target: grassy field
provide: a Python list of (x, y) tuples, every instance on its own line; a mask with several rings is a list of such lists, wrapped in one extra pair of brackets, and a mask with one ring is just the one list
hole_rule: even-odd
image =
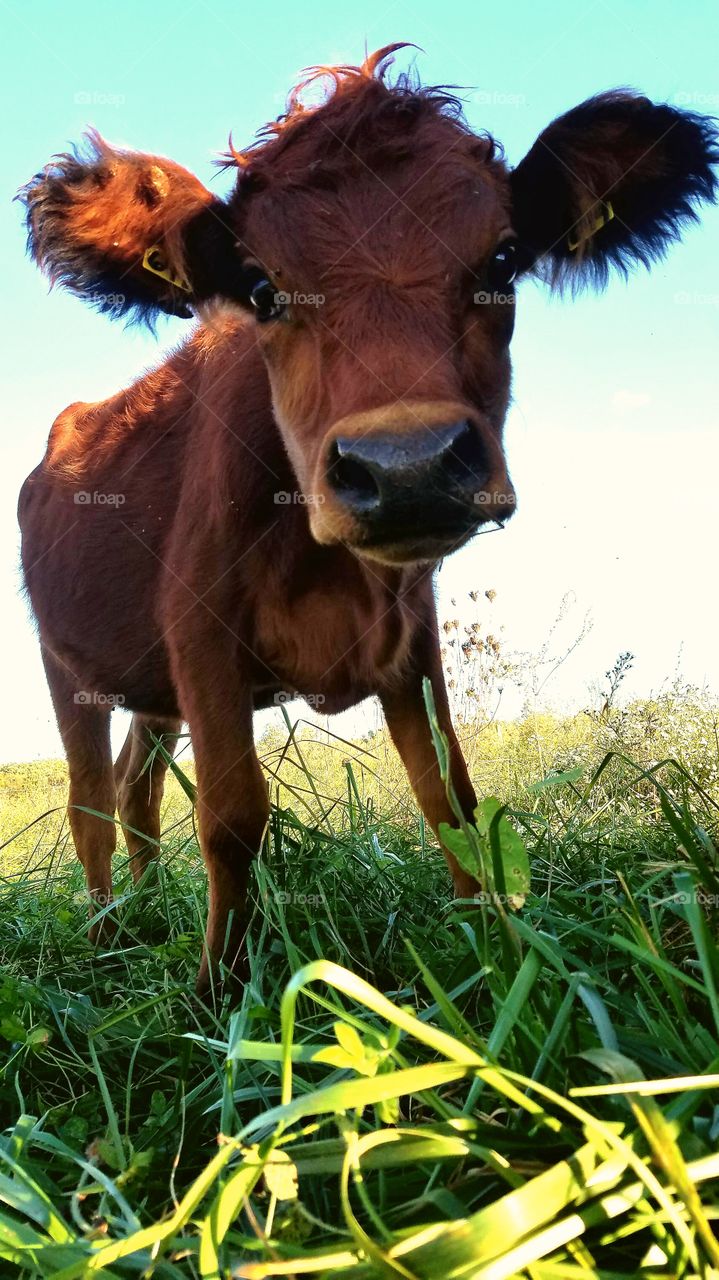
[[(686, 699), (568, 721), (536, 716), (477, 732), (472, 767), (483, 797), (493, 793), (509, 811), (483, 809), (478, 830), (465, 830), (466, 854), (480, 860), (489, 892), (480, 907), (453, 903), (437, 846), (420, 821), (383, 734), (354, 748), (313, 736), (288, 743), (270, 734), (262, 747), (277, 801), (252, 885), (251, 980), (238, 1010), (200, 1008), (191, 993), (205, 919), (205, 885), (188, 802), (176, 779), (168, 791), (162, 859), (134, 889), (120, 852), (115, 870), (122, 927), (111, 949), (93, 954), (86, 939), (84, 886), (67, 842), (61, 764), (0, 769), (3, 850), (0, 895), (0, 1038), (4, 1059), (0, 1080), (0, 1277), (256, 1277), (288, 1275), (532, 1278), (719, 1276), (719, 884), (715, 712)], [(505, 878), (527, 850), (532, 884), (508, 903)]]

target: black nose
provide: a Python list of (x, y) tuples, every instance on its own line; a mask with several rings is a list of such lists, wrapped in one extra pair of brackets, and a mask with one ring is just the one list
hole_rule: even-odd
[(372, 432), (357, 438), (336, 437), (330, 448), (327, 474), (329, 483), (339, 501), (376, 536), (392, 533), (399, 535), (421, 529), (427, 533), (461, 531), (477, 521), (479, 512), (476, 495), (487, 479), (487, 461), (478, 431), (467, 419), (444, 425), (418, 428), (409, 432)]

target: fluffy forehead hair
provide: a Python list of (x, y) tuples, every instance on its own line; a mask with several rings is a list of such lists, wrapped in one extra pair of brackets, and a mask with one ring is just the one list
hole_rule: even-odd
[[(285, 113), (262, 129), (255, 143), (242, 153), (231, 145), (222, 163), (240, 169), (236, 193), (239, 197), (275, 185), (330, 189), (348, 169), (368, 169), (413, 158), (423, 149), (445, 147), (460, 155), (491, 165), (502, 163), (501, 149), (489, 135), (476, 135), (464, 119), (461, 100), (446, 87), (421, 86), (415, 75), (403, 72), (390, 81), (388, 74), (396, 51), (408, 46), (394, 43), (370, 55), (361, 66), (313, 67), (290, 94)], [(307, 89), (325, 81), (329, 90), (318, 105), (304, 105), (303, 96)]]

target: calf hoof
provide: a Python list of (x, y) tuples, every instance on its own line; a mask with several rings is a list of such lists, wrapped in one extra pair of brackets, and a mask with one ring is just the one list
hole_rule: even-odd
[(97, 947), (109, 945), (116, 936), (118, 929), (118, 923), (109, 913), (98, 920), (94, 920), (90, 925), (89, 932), (89, 938), (91, 943)]
[(453, 883), (455, 899), (473, 900), (474, 904), (478, 905), (484, 900), (484, 889), (481, 882), (464, 873), (454, 878)]
[(249, 974), (245, 962), (237, 963), (232, 970), (214, 960), (209, 959), (205, 952), (195, 985), (195, 995), (200, 1002), (212, 1009), (218, 1009), (227, 997), (230, 1005), (234, 1006), (240, 1003)]

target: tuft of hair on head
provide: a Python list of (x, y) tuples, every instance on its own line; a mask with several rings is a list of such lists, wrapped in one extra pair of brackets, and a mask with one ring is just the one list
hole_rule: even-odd
[[(408, 42), (396, 42), (367, 55), (361, 64), (317, 65), (306, 68), (301, 78), (288, 94), (285, 109), (277, 118), (263, 126), (252, 143), (242, 151), (236, 149), (230, 136), (228, 148), (216, 161), (221, 168), (236, 168), (245, 179), (251, 169), (266, 168), (318, 114), (338, 130), (367, 127), (379, 124), (382, 116), (388, 123), (391, 115), (395, 140), (398, 117), (403, 115), (407, 123), (413, 115), (441, 115), (454, 119), (461, 129), (470, 132), (463, 117), (463, 105), (454, 86), (423, 86), (413, 69), (399, 74), (392, 81), (388, 76), (399, 50), (420, 48)], [(307, 92), (315, 87), (324, 89), (311, 104), (306, 101)], [(331, 147), (331, 129), (325, 141)]]

